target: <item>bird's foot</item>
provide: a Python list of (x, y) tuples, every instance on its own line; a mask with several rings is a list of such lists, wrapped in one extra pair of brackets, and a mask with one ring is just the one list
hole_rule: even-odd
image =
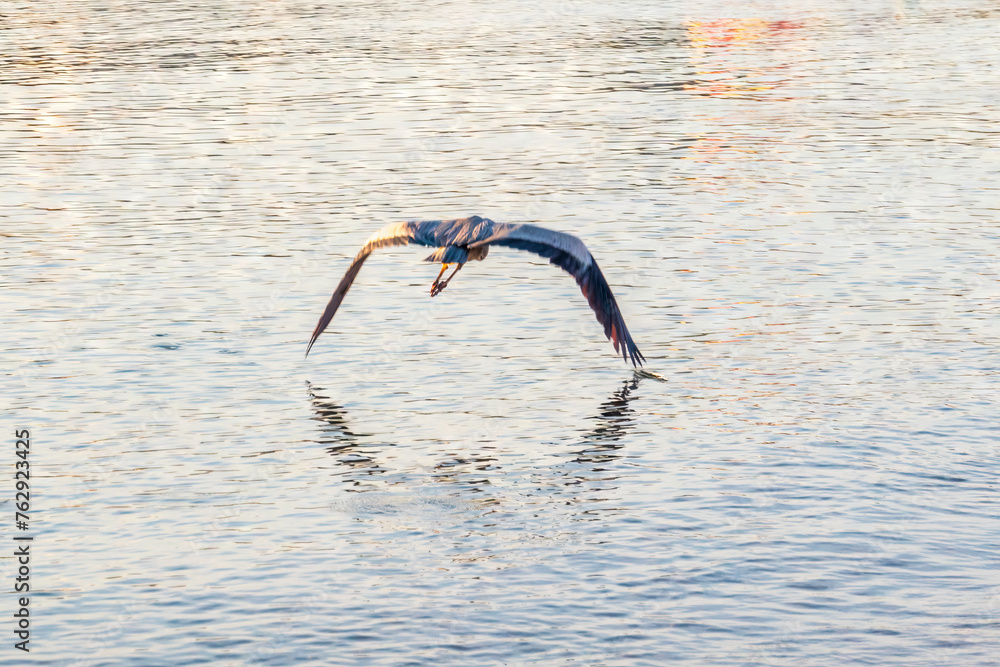
[(442, 281), (441, 279), (450, 264), (444, 263), (440, 271), (430, 289), (430, 296), (433, 297), (440, 293), (447, 285), (448, 279)]
[(438, 282), (440, 281), (435, 281), (430, 290), (430, 296), (432, 297), (436, 296), (445, 289), (449, 281)]

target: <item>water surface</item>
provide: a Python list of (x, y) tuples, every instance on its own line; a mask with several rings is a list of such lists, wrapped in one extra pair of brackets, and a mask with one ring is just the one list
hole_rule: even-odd
[[(31, 429), (33, 572), (31, 663), (55, 665), (882, 665), (997, 665), (1000, 652), (1000, 506), (997, 496), (999, 113), (997, 2), (679, 2), (538, 3), (40, 3), (5, 9), (0, 37), (1, 293), (7, 317), (1, 340), (5, 429)], [(374, 229), (395, 220), (463, 217), (471, 214), (574, 232), (588, 243), (614, 290), (650, 373), (637, 374), (617, 359), (572, 280), (539, 258), (501, 248), (466, 268), (439, 298), (426, 295), (437, 269), (411, 247), (372, 256), (332, 325), (303, 360), (307, 337), (347, 264)], [(25, 655), (6, 645), (1, 664), (24, 664)]]

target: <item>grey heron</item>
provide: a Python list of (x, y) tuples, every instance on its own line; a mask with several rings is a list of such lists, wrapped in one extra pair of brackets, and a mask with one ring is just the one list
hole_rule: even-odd
[[(387, 225), (372, 235), (354, 259), (334, 292), (309, 341), (306, 357), (319, 336), (331, 321), (365, 261), (374, 250), (382, 247), (415, 244), (438, 248), (425, 261), (442, 263), (442, 267), (430, 290), (432, 298), (443, 291), (467, 261), (484, 259), (493, 245), (525, 250), (544, 257), (573, 276), (604, 329), (605, 334), (625, 360), (637, 367), (645, 360), (630, 335), (609, 285), (593, 257), (582, 241), (575, 236), (531, 225), (498, 223), (478, 216), (442, 221), (399, 222)], [(442, 277), (451, 264), (458, 264), (455, 269), (443, 282)]]

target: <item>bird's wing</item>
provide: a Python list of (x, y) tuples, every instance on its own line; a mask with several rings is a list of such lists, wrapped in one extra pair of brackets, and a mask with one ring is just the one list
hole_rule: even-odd
[(631, 361), (634, 366), (641, 366), (644, 359), (628, 331), (619, 308), (606, 279), (589, 251), (581, 240), (571, 235), (531, 225), (521, 225), (493, 223), (490, 234), (471, 244), (471, 248), (486, 245), (499, 245), (529, 251), (546, 258), (572, 275), (575, 279), (604, 329), (605, 334), (612, 342), (616, 351), (621, 353), (626, 362)]
[(422, 221), (420, 222), (401, 222), (387, 225), (373, 234), (353, 260), (333, 294), (311, 337), (306, 352), (306, 357), (317, 339), (331, 321), (358, 274), (365, 261), (372, 252), (379, 248), (391, 246), (407, 245), (412, 242), (424, 245), (438, 245), (436, 232), (441, 223), (440, 221)]

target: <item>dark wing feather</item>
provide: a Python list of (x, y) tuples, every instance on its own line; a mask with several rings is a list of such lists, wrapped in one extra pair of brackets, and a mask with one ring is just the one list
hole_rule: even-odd
[(337, 287), (313, 332), (306, 351), (306, 357), (319, 336), (330, 323), (368, 256), (376, 249), (389, 246), (407, 245), (412, 242), (428, 246), (447, 245), (438, 242), (440, 221), (423, 221), (421, 222), (404, 222), (387, 225), (371, 236), (364, 246), (354, 259)]
[(616, 352), (620, 352), (626, 362), (630, 361), (635, 366), (641, 366), (645, 359), (635, 344), (625, 324), (623, 317), (606, 279), (588, 250), (586, 258), (582, 258), (580, 253), (560, 249), (543, 241), (498, 235), (488, 240), (490, 245), (499, 245), (528, 251), (549, 259), (550, 263), (557, 265), (572, 275), (586, 297), (598, 320), (604, 328), (605, 335), (613, 344)]
[(339, 307), (364, 263), (370, 254), (370, 252), (363, 251), (357, 255), (334, 292), (325, 310), (312, 333), (305, 355), (307, 356), (316, 340), (329, 324)]

